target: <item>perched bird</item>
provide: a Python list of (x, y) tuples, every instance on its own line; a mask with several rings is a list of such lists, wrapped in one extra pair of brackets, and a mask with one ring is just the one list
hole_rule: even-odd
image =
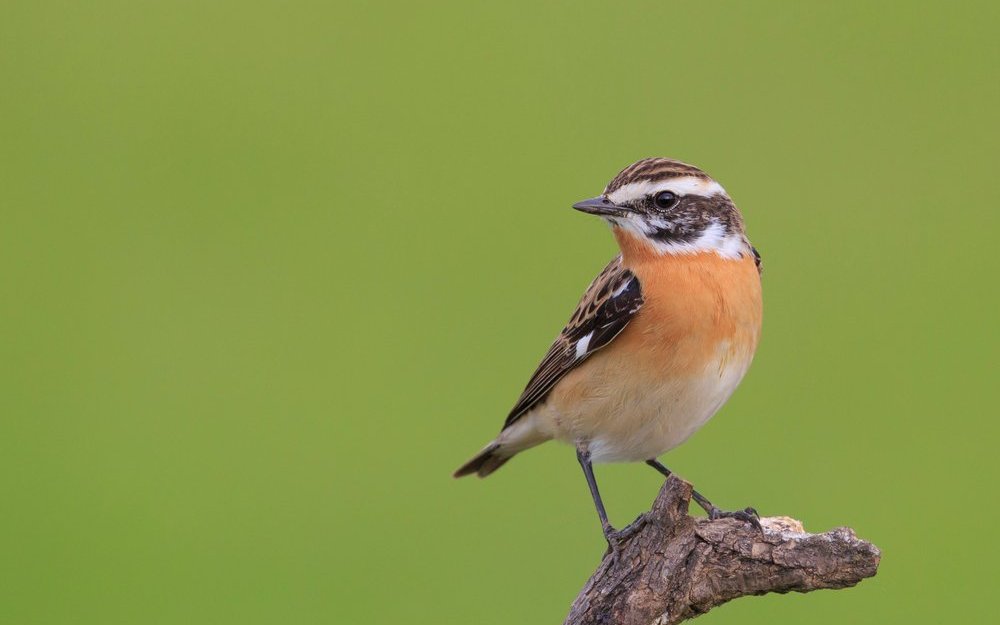
[[(542, 360), (496, 438), (454, 473), (455, 477), (491, 474), (516, 454), (553, 438), (574, 445), (608, 542), (623, 538), (610, 524), (596, 484), (592, 463), (642, 461), (669, 477), (670, 471), (656, 458), (687, 440), (727, 401), (748, 370), (758, 342), (762, 315), (760, 257), (746, 236), (742, 216), (723, 188), (699, 168), (668, 158), (645, 158), (624, 169), (613, 178), (600, 196), (573, 204), (573, 208), (603, 218), (609, 225), (621, 251), (590, 284), (569, 321)], [(752, 508), (724, 513), (695, 491), (694, 498), (713, 518), (732, 516), (757, 525), (757, 514)]]

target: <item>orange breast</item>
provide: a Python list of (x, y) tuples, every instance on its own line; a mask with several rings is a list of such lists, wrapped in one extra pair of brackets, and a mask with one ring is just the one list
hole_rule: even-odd
[(756, 348), (762, 322), (762, 309), (760, 277), (753, 258), (749, 253), (738, 259), (726, 259), (713, 252), (684, 255), (660, 256), (635, 241), (621, 240), (626, 236), (617, 234), (624, 253), (625, 263), (638, 276), (645, 302), (636, 317), (607, 349), (619, 348), (639, 359), (636, 365), (658, 369), (665, 367), (675, 374), (703, 371), (705, 363), (718, 358), (720, 345), (725, 345), (727, 354), (734, 358), (750, 357)]

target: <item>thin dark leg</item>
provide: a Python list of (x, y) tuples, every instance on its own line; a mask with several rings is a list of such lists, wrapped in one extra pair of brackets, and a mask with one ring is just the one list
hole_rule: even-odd
[(600, 520), (605, 537), (609, 537), (614, 531), (608, 519), (606, 511), (601, 497), (599, 492), (590, 457), (589, 451), (583, 447), (577, 447), (577, 458), (583, 470)]
[[(743, 510), (731, 512), (722, 511), (697, 491), (693, 490), (692, 497), (706, 512), (711, 520), (728, 517), (736, 518), (749, 523), (760, 529), (759, 516), (756, 510), (752, 507), (748, 507)], [(646, 461), (646, 464), (652, 467), (666, 477), (668, 477), (673, 473), (655, 458)]]
[[(717, 509), (709, 500), (696, 491), (692, 491), (692, 497), (707, 513), (711, 513), (712, 509)], [(656, 459), (651, 459), (646, 461), (646, 464), (650, 466), (659, 472), (665, 477), (669, 477), (672, 473), (672, 471)]]
[(654, 458), (646, 461), (646, 464), (650, 466), (659, 472), (665, 477), (669, 477), (672, 473), (671, 471), (656, 459)]

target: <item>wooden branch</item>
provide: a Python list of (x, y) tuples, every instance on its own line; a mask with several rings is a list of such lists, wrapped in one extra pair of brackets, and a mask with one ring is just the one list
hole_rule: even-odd
[(691, 485), (673, 476), (668, 478), (650, 510), (628, 529), (636, 531), (621, 543), (616, 553), (609, 551), (574, 602), (564, 625), (672, 625), (697, 616), (723, 603), (742, 596), (845, 588), (855, 585), (863, 579), (875, 575), (881, 555), (877, 547), (856, 537), (850, 528), (838, 528), (822, 534), (806, 534), (800, 522), (787, 517), (762, 518), (763, 534), (747, 523), (729, 518), (712, 521), (687, 515), (692, 490)]

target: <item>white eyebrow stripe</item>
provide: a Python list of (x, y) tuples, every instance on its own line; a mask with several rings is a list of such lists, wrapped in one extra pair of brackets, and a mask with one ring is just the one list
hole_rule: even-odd
[(678, 195), (694, 195), (709, 197), (725, 193), (723, 187), (716, 182), (712, 180), (694, 176), (686, 176), (657, 181), (644, 180), (626, 184), (606, 196), (613, 204), (622, 204), (663, 191), (669, 190)]

